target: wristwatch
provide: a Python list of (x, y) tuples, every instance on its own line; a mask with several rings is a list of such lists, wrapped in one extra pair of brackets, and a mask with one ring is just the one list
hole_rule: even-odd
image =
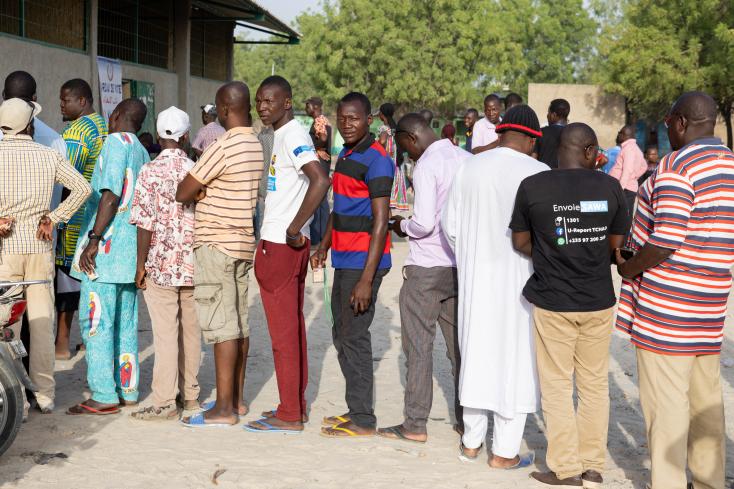
[(93, 230), (90, 230), (87, 235), (88, 239), (91, 240), (98, 240), (98, 241), (102, 239), (102, 236), (101, 236), (94, 234)]

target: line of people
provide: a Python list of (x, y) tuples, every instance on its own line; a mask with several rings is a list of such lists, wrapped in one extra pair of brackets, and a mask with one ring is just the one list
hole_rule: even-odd
[[(308, 421), (308, 353), (303, 305), (307, 268), (323, 269), (331, 252), (333, 339), (346, 385), (346, 411), (322, 419), (321, 435), (336, 438), (375, 436), (424, 443), (432, 400), (432, 351), (438, 323), (444, 336), (456, 386), (455, 425), (463, 458), (478, 458), (494, 415), (490, 467), (508, 469), (532, 466), (535, 454), (519, 452), (527, 415), (542, 409), (546, 427), (548, 472), (532, 472), (535, 481), (554, 487), (599, 487), (603, 482), (609, 409), (608, 376), (609, 349), (616, 301), (611, 269), (615, 265), (624, 279), (615, 326), (630, 334), (637, 351), (641, 398), (651, 452), (653, 489), (686, 487), (686, 466), (693, 472), (693, 488), (724, 488), (723, 406), (718, 363), (734, 254), (729, 245), (734, 231), (729, 222), (734, 194), (734, 154), (713, 136), (717, 105), (705, 93), (687, 92), (674, 103), (666, 121), (673, 149), (639, 190), (635, 217), (617, 179), (598, 171), (598, 143), (594, 131), (582, 122), (563, 125), (556, 148), (557, 170), (534, 159), (544, 135), (535, 112), (518, 103), (499, 118), (499, 98), (485, 99), (489, 139), (474, 131), (475, 156), (436, 135), (423, 114), (407, 114), (393, 125), (391, 107), (381, 107), (395, 144), (415, 160), (413, 216), (390, 216), (396, 169), (389, 147), (371, 137), (372, 107), (366, 95), (352, 91), (337, 105), (336, 124), (345, 141), (331, 181), (315, 140), (324, 142), (325, 122), (315, 123), (314, 138), (293, 119), (292, 88), (282, 76), (267, 77), (255, 92), (255, 108), (263, 124), (272, 128), (272, 151), (253, 130), (249, 88), (243, 82), (227, 82), (216, 94), (214, 111), (224, 131), (193, 162), (184, 152), (190, 128), (189, 115), (173, 106), (157, 115), (160, 153), (152, 163), (136, 136), (147, 113), (144, 103), (127, 98), (111, 113), (108, 129), (95, 117), (88, 85), (75, 81), (62, 90), (62, 111), (71, 121), (66, 154), (82, 153), (71, 165), (55, 151), (31, 142), (39, 111), (31, 78), (16, 74), (5, 86), (0, 122), (5, 138), (0, 142), (1, 226), (0, 279), (53, 278), (52, 240), (54, 224), (70, 222), (58, 229), (60, 248), (56, 289), (75, 294), (64, 278), (80, 280), (79, 323), (86, 350), (87, 380), (92, 396), (67, 410), (72, 415), (109, 415), (138, 402), (137, 289), (143, 290), (153, 326), (155, 356), (152, 403), (131, 413), (136, 420), (179, 419), (186, 428), (235, 425), (248, 411), (242, 396), (249, 348), (248, 275), (253, 263), (271, 338), (280, 403), (243, 427), (252, 433), (301, 433)], [(407, 364), (403, 422), (378, 429), (374, 409), (374, 379), (370, 330), (381, 283), (392, 267), (390, 232), (410, 239), (400, 298), (402, 342)], [(41, 362), (53, 344), (53, 286), (29, 286), (32, 378), (42, 387), (36, 396), (41, 410), (53, 410), (53, 368)], [(199, 407), (200, 336), (214, 348), (217, 399)], [(331, 185), (335, 199), (318, 246), (310, 253), (310, 224)], [(60, 206), (50, 213), (54, 180), (70, 189)], [(314, 118), (320, 118), (320, 100), (309, 100)], [(256, 217), (263, 221), (256, 240)], [(265, 172), (263, 150), (270, 152)]]

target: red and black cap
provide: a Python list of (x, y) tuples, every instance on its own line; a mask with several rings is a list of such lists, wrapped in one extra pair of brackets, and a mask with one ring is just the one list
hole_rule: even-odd
[(538, 138), (542, 136), (540, 129), (539, 119), (533, 109), (527, 105), (523, 104), (514, 106), (507, 111), (502, 121), (495, 128), (495, 133), (501, 133), (507, 131), (514, 131), (522, 133), (528, 136)]

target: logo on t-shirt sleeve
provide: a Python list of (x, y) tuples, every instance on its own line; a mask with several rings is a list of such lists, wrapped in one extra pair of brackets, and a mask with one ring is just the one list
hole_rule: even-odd
[(310, 152), (314, 152), (315, 150), (314, 146), (310, 145), (303, 145), (294, 149), (293, 152), (294, 156), (298, 157), (301, 153), (308, 151)]

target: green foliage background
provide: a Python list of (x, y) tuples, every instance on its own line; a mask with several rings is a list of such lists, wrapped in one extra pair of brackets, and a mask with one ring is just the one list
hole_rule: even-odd
[(289, 79), (299, 100), (319, 94), (330, 107), (349, 90), (365, 91), (376, 106), (388, 100), (403, 108), (427, 107), (447, 115), (471, 106), (479, 106), (486, 92), (507, 89), (526, 95), (528, 82), (570, 82), (587, 80), (584, 69), (595, 49), (597, 22), (581, 0), (344, 0), (324, 3), (323, 12), (302, 14), (297, 18), (296, 27), (303, 36), (300, 46), (238, 45), (235, 54), (235, 76), (254, 88), (273, 71)]
[(357, 0), (325, 1), (322, 13), (304, 13), (297, 18), (296, 27), (303, 35), (300, 46), (238, 45), (235, 54), (235, 75), (254, 88), (273, 70), (291, 80), (298, 101), (319, 94), (331, 108), (347, 91), (358, 90), (367, 93), (375, 105), (389, 100), (403, 110), (426, 107), (445, 115), (455, 114), (470, 106), (479, 107), (485, 93), (508, 89), (526, 96), (528, 83), (599, 83), (607, 92), (625, 95), (630, 112), (639, 117), (660, 120), (677, 96), (686, 90), (701, 89), (715, 97), (722, 115), (729, 121), (734, 103), (734, 0)]

